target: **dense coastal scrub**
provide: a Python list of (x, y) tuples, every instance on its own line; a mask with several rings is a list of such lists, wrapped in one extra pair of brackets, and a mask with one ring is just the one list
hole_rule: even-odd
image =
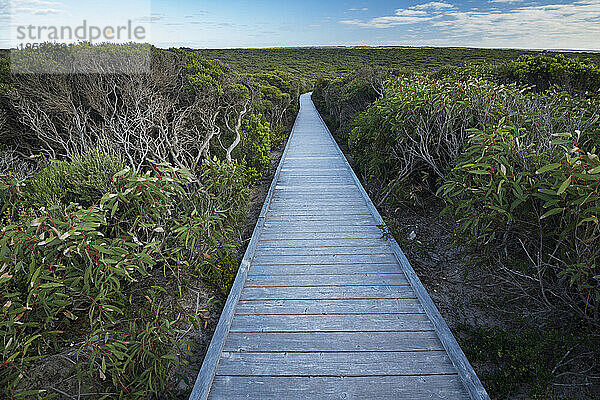
[[(144, 399), (186, 396), (175, 386), (185, 380), (189, 354), (200, 352), (189, 340), (190, 332), (207, 329), (207, 307), (199, 302), (199, 287), (208, 287), (220, 296), (226, 296), (237, 271), (252, 187), (270, 173), (272, 150), (283, 143), (299, 108), (298, 95), (314, 88), (314, 99), (330, 127), (350, 150), (359, 172), (366, 180), (380, 206), (398, 208), (435, 201), (450, 219), (457, 220), (456, 243), (474, 248), (482, 264), (525, 288), (524, 294), (507, 285), (506, 292), (536, 304), (536, 322), (551, 314), (570, 316), (582, 330), (597, 326), (600, 301), (598, 275), (598, 123), (597, 64), (579, 61), (581, 54), (553, 58), (515, 50), (409, 48), (328, 48), (201, 50), (103, 45), (93, 48), (126, 65), (129, 55), (149, 51), (147, 73), (10, 74), (7, 55), (0, 55), (0, 287), (0, 394), (8, 398), (40, 398), (65, 397)], [(531, 351), (512, 352), (508, 368), (499, 370), (490, 386), (500, 397), (507, 397), (526, 379), (534, 379), (538, 370), (561, 359), (532, 360)], [(521, 343), (507, 332), (472, 330), (468, 355), (477, 361), (526, 346), (552, 329), (533, 330)], [(73, 57), (91, 49), (85, 43), (64, 53), (93, 70), (99, 67), (97, 58)], [(538, 347), (548, 354), (556, 350), (547, 340)]]
[[(340, 140), (346, 140), (356, 168), (368, 184), (377, 203), (386, 210), (427, 205), (433, 209), (443, 209), (442, 214), (453, 223), (455, 244), (471, 250), (480, 268), (484, 268), (503, 282), (502, 289), (509, 299), (507, 304), (526, 304), (530, 312), (521, 316), (538, 326), (569, 326), (580, 341), (589, 337), (596, 345), (589, 350), (600, 355), (592, 333), (600, 324), (600, 226), (598, 219), (600, 208), (600, 68), (590, 61), (579, 61), (559, 55), (520, 56), (514, 61), (495, 66), (470, 67), (460, 70), (445, 69), (432, 74), (410, 73), (393, 74), (379, 94), (363, 80), (361, 85), (352, 77), (321, 83), (315, 91), (316, 102)], [(493, 340), (514, 340), (489, 331), (481, 336)], [(497, 394), (508, 397), (511, 392), (501, 385), (495, 388)], [(377, 99), (365, 106), (365, 98)]]
[[(226, 296), (236, 273), (252, 185), (270, 172), (272, 143), (280, 146), (297, 112), (299, 94), (304, 91), (299, 81), (284, 72), (260, 73), (240, 72), (217, 60), (209, 60), (182, 52), (151, 49), (150, 72), (134, 74), (7, 74), (3, 63), (0, 102), (0, 334), (3, 346), (0, 362), (0, 384), (3, 398), (48, 398), (65, 395), (98, 398), (154, 398), (178, 394), (172, 388), (181, 378), (177, 373), (186, 367), (190, 351), (196, 350), (188, 339), (188, 332), (206, 328), (205, 310), (198, 306), (194, 289), (199, 281)], [(71, 366), (58, 372), (58, 379), (47, 381), (35, 371), (42, 365), (58, 365), (56, 360), (68, 360)], [(132, 50), (126, 46), (99, 46), (112, 55)]]
[[(352, 74), (362, 68), (383, 68), (392, 71), (406, 69), (431, 73), (445, 69), (454, 70), (458, 67), (466, 65), (472, 66), (492, 64), (502, 64), (515, 59), (522, 55), (535, 55), (541, 52), (534, 51), (511, 49), (462, 48), (410, 47), (400, 47), (388, 46), (384, 47), (350, 46), (348, 47), (304, 47), (253, 49), (204, 49), (200, 50), (186, 49), (186, 51), (198, 53), (204, 58), (220, 60), (242, 70), (285, 71), (313, 85), (319, 78), (332, 79)], [(600, 54), (567, 52), (566, 57), (578, 59), (592, 58), (596, 65), (600, 64)]]

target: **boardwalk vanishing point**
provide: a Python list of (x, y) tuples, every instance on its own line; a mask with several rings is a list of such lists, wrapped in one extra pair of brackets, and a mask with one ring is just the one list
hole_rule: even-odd
[(210, 345), (190, 399), (279, 399), (490, 399), (449, 329), (394, 239), (385, 240), (379, 227), (382, 220), (315, 108), (309, 93), (301, 96), (301, 108), (245, 255)]

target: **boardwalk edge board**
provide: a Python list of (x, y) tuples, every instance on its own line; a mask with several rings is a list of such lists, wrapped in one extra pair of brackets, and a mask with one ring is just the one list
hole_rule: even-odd
[[(459, 376), (465, 387), (468, 393), (473, 400), (491, 400), (475, 372), (437, 308), (415, 272), (407, 258), (394, 238), (389, 238), (390, 245), (400, 265), (417, 296), (434, 326), (437, 333), (453, 364), (458, 371)], [(330, 137), (350, 172), (362, 196), (366, 202), (368, 207), (379, 224), (383, 225), (384, 221), (362, 185), (359, 179), (342, 152), (319, 112), (316, 112), (324, 128)], [(312, 99), (312, 91), (310, 95)]]
[(249, 243), (241, 263), (229, 295), (210, 343), (201, 368), (198, 375), (191, 394), (188, 400), (207, 400), (210, 393), (212, 383), (216, 373), (218, 363), (228, 334), (232, 323), (234, 314), (247, 278), (251, 262), (254, 257), (258, 240), (263, 229), (265, 218), (275, 191), (280, 174), (290, 146), (291, 140), (296, 128), (297, 123), (296, 119), (289, 136), (284, 150), (273, 178), (268, 192)]

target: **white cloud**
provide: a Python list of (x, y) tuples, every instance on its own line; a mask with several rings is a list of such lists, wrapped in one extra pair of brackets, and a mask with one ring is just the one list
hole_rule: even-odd
[[(485, 10), (474, 9), (462, 10), (448, 7), (436, 8), (432, 7), (426, 8), (424, 4), (412, 7), (408, 10), (398, 9), (394, 15), (378, 17), (366, 21), (356, 20), (339, 22), (362, 27), (383, 29), (401, 25), (421, 23), (424, 32), (419, 39), (440, 41), (448, 45), (495, 47), (593, 49), (600, 49), (600, 0), (577, 0), (569, 4), (523, 5), (514, 5), (508, 10), (500, 10), (492, 8)], [(413, 10), (428, 10), (425, 14), (411, 15), (406, 12)], [(424, 39), (427, 35), (432, 39)]]
[(361, 21), (356, 19), (352, 20), (343, 20), (339, 23), (350, 25), (354, 25), (362, 27), (371, 28), (388, 28), (400, 25), (412, 24), (426, 21), (431, 18), (424, 18), (404, 16), (390, 16), (386, 17), (380, 17), (372, 19), (366, 22)]
[(165, 19), (165, 14), (161, 13), (151, 13), (150, 15), (141, 17), (134, 19), (134, 21), (142, 23), (156, 23)]
[(63, 10), (56, 9), (50, 8), (38, 8), (24, 7), (20, 7), (12, 10), (13, 13), (24, 13), (36, 15), (50, 15), (59, 14), (63, 12)]
[(397, 9), (395, 13), (396, 15), (401, 16), (425, 16), (429, 14), (425, 11), (421, 10), (405, 9)]
[(455, 6), (451, 4), (444, 2), (433, 1), (431, 2), (414, 6), (408, 8), (420, 10), (429, 9), (438, 10), (454, 8)]
[(503, 12), (493, 10), (488, 12), (480, 11), (450, 11), (445, 15), (449, 18), (444, 21), (434, 21), (431, 25), (450, 31), (456, 35), (469, 36), (479, 35), (482, 39), (496, 42), (531, 43), (540, 47), (563, 47), (598, 48), (600, 43), (597, 39), (600, 35), (600, 0), (582, 0), (569, 4), (561, 4), (522, 6)]
[(522, 2), (525, 0), (490, 0), (487, 2), (492, 3), (498, 3), (513, 4)]
[[(421, 6), (416, 6), (411, 9), (399, 9), (395, 10), (395, 15), (378, 17), (367, 21), (363, 21), (358, 19), (340, 21), (340, 23), (348, 25), (354, 25), (362, 27), (375, 28), (387, 28), (400, 25), (412, 24), (427, 21), (433, 18), (428, 13), (428, 12), (421, 9), (418, 10), (413, 8)], [(427, 3), (427, 5), (431, 4), (436, 2)]]
[(10, 5), (6, 4), (2, 7), (0, 7), (2, 14), (9, 13), (12, 15), (20, 14), (43, 15), (52, 15), (64, 13), (64, 5), (61, 3), (56, 1), (38, 0), (11, 0)]
[(62, 6), (61, 2), (42, 0), (12, 0), (10, 3), (12, 7), (17, 8), (23, 6)]
[(209, 13), (208, 10), (202, 9), (192, 14), (187, 15), (186, 14), (184, 18), (189, 19), (194, 19), (198, 17), (199, 16), (203, 16)]
[(353, 12), (364, 12), (368, 11), (368, 8), (364, 7), (365, 8), (351, 8), (346, 11)]

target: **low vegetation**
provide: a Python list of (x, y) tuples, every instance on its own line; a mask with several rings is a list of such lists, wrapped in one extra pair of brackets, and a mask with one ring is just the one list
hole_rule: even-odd
[[(60, 60), (77, 60), (79, 68), (96, 72), (107, 58), (119, 60), (119, 68), (139, 67), (131, 57), (148, 54), (146, 72), (74, 73), (55, 62), (61, 73), (10, 74), (6, 55), (0, 57), (0, 321), (0, 391), (5, 398), (37, 398), (70, 397), (142, 399), (181, 396), (174, 388), (189, 363), (189, 332), (206, 328), (205, 310), (198, 306), (195, 288), (199, 282), (225, 297), (237, 271), (252, 187), (271, 171), (271, 151), (283, 143), (299, 108), (298, 95), (314, 88), (314, 100), (369, 184), (376, 202), (387, 208), (435, 201), (456, 222), (456, 243), (473, 248), (483, 264), (503, 278), (514, 301), (536, 306), (535, 320), (576, 320), (581, 333), (570, 337), (568, 343), (581, 343), (587, 332), (600, 324), (600, 281), (598, 244), (600, 101), (597, 66), (576, 54), (555, 56), (512, 50), (407, 48), (311, 48), (224, 50), (156, 49), (151, 46), (80, 45), (67, 48)], [(498, 361), (498, 368), (484, 380), (492, 393), (507, 398), (525, 382), (537, 382), (536, 395), (548, 394), (548, 368), (557, 358), (533, 361), (532, 352), (513, 353), (511, 348), (527, 348), (508, 333), (464, 327), (466, 350), (474, 360)], [(26, 53), (31, 67), (44, 66), (55, 51)], [(540, 352), (558, 354), (557, 346), (541, 341)], [(551, 336), (552, 327), (526, 337)], [(40, 367), (53, 371), (50, 380)], [(92, 50), (98, 57), (80, 57)]]
[[(186, 366), (193, 345), (187, 341), (189, 331), (204, 328), (204, 311), (187, 303), (199, 281), (226, 295), (237, 271), (241, 232), (245, 229), (251, 185), (269, 172), (271, 143), (281, 144), (298, 110), (298, 96), (303, 90), (299, 81), (283, 72), (249, 74), (239, 72), (221, 62), (183, 53), (150, 48), (151, 62), (146, 73), (76, 74), (2, 74), (4, 91), (0, 96), (0, 212), (0, 334), (3, 344), (0, 373), (3, 398), (51, 398), (59, 395), (134, 399), (177, 395), (171, 387), (180, 379), (176, 373)], [(67, 360), (71, 364), (49, 383), (36, 371), (43, 365), (59, 365), (57, 360)], [(113, 55), (130, 51), (129, 47), (104, 45), (93, 49)], [(83, 49), (74, 46), (60, 56), (67, 58)], [(88, 58), (92, 70), (100, 58)]]
[[(411, 72), (395, 74), (386, 84), (383, 93), (370, 87), (367, 80), (353, 77), (320, 83), (315, 91), (317, 103), (340, 140), (346, 140), (357, 169), (368, 183), (379, 206), (390, 209), (435, 203), (443, 207), (443, 214), (455, 223), (455, 244), (468, 247), (483, 266), (503, 282), (502, 292), (510, 295), (506, 307), (527, 305), (526, 319), (541, 326), (579, 326), (575, 335), (581, 342), (600, 326), (600, 225), (598, 221), (600, 206), (600, 91), (600, 68), (589, 60), (581, 61), (559, 55), (525, 55), (501, 65), (472, 67), (456, 70), (447, 69), (429, 74)], [(489, 377), (491, 393), (507, 398), (518, 385), (514, 380), (511, 387), (497, 386), (497, 374)], [(541, 337), (547, 350), (555, 343), (549, 334)], [(488, 334), (489, 341), (499, 339), (499, 333)], [(597, 346), (590, 350), (598, 356), (600, 350)], [(509, 365), (523, 364), (515, 359)]]
[[(241, 70), (252, 71), (284, 71), (305, 80), (309, 83), (314, 83), (320, 78), (332, 79), (351, 74), (364, 67), (394, 70), (410, 69), (423, 72), (435, 72), (441, 69), (454, 69), (465, 64), (472, 65), (500, 64), (517, 58), (522, 55), (534, 55), (540, 52), (511, 49), (438, 48), (430, 47), (358, 47), (316, 47), (253, 49), (209, 49), (197, 50), (187, 49), (187, 51), (197, 53), (208, 59), (219, 59)], [(599, 65), (600, 55), (596, 53), (564, 53), (567, 57), (580, 59), (590, 57)]]

